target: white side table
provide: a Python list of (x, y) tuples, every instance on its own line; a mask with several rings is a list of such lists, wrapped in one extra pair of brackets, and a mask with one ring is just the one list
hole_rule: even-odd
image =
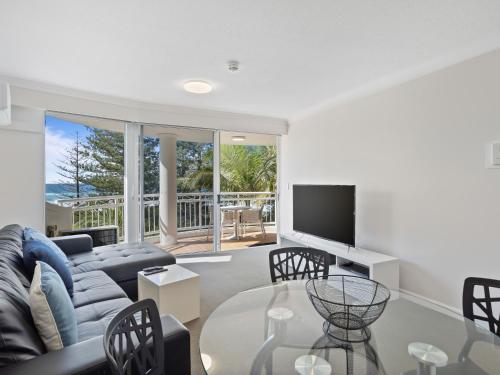
[(200, 280), (199, 275), (176, 264), (163, 267), (169, 270), (167, 271), (145, 276), (142, 271), (138, 273), (138, 294), (139, 300), (150, 298), (155, 301), (161, 315), (171, 314), (184, 323), (200, 317)]

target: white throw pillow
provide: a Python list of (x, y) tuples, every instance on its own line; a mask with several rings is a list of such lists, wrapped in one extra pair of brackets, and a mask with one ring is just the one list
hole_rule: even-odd
[(31, 312), (37, 330), (48, 351), (58, 350), (77, 342), (77, 323), (73, 305), (65, 286), (58, 273), (49, 265), (41, 261), (37, 261), (29, 294), (29, 300)]

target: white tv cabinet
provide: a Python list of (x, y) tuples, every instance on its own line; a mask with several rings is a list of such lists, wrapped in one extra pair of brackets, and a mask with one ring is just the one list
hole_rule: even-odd
[(399, 290), (399, 259), (394, 257), (373, 251), (357, 248), (349, 247), (345, 245), (313, 236), (294, 232), (280, 234), (282, 246), (302, 246), (325, 250), (336, 257), (336, 266), (343, 270), (367, 277), (383, 284), (393, 290)]

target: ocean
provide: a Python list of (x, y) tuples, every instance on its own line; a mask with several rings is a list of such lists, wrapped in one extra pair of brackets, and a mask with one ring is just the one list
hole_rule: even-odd
[[(48, 202), (54, 202), (61, 199), (68, 199), (76, 197), (76, 189), (74, 184), (60, 183), (47, 183), (45, 186), (45, 200)], [(92, 196), (96, 195), (96, 190), (93, 186), (89, 185), (81, 185), (80, 192), (80, 197), (85, 197)]]

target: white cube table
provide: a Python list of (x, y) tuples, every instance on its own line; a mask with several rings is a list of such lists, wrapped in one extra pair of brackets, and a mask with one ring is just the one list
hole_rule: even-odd
[(143, 271), (138, 273), (138, 294), (139, 300), (150, 298), (155, 301), (159, 309), (160, 315), (172, 314), (183, 323), (193, 320), (200, 316), (200, 280), (199, 275), (178, 265), (175, 264), (163, 267), (169, 270), (158, 273), (145, 276)]

